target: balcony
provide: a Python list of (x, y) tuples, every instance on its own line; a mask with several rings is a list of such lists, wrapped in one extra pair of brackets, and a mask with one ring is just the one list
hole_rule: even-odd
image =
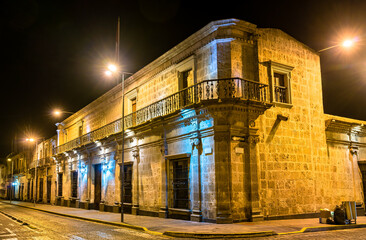
[[(141, 109), (124, 117), (124, 128), (127, 129), (146, 123), (156, 118), (172, 114), (182, 109), (192, 107), (197, 104), (206, 104), (237, 100), (254, 103), (265, 104), (269, 103), (268, 89), (268, 85), (253, 81), (239, 78), (230, 78), (226, 79), (206, 80), (182, 90)], [(54, 155), (77, 148), (95, 141), (121, 132), (122, 126), (121, 118), (113, 122), (66, 143), (56, 147), (52, 150)]]

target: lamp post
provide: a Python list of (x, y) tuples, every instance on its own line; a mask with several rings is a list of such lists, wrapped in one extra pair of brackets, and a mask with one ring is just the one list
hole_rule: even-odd
[[(133, 73), (122, 72), (118, 71), (118, 67), (115, 65), (111, 64), (107, 66), (108, 70), (104, 72), (107, 76), (111, 76), (117, 74), (119, 74), (121, 79), (121, 83), (122, 91), (121, 96), (122, 94), (122, 107), (121, 122), (122, 120), (121, 126), (122, 132), (121, 130), (122, 136), (121, 163), (120, 179), (121, 183), (121, 222), (124, 222), (124, 212), (123, 208), (124, 204), (124, 103), (125, 105), (124, 98), (124, 88), (125, 76), (126, 74), (130, 75)], [(117, 84), (118, 82), (118, 77), (117, 79)]]
[(13, 190), (13, 165), (14, 163), (11, 158), (8, 158), (7, 161), (10, 162), (11, 162), (12, 168), (11, 166), (12, 170), (11, 180), (10, 187), (10, 204), (12, 200)]

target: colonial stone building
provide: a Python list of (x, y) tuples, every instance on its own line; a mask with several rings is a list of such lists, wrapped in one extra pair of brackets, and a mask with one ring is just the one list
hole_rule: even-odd
[[(125, 80), (124, 109), (125, 142), (122, 149), (122, 87), (118, 85), (59, 124), (56, 137), (38, 145), (34, 168), (38, 165), (39, 188), (43, 189), (36, 199), (60, 205), (119, 212), (121, 204), (121, 157), (124, 153), (124, 210), (133, 214), (178, 218), (223, 223), (301, 216), (312, 216), (322, 208), (332, 208), (344, 201), (357, 201), (361, 210), (364, 206), (364, 196), (362, 171), (366, 170), (366, 129), (363, 122), (324, 114), (319, 56), (316, 52), (280, 30), (258, 28), (253, 24), (235, 19), (229, 19), (212, 22)], [(35, 175), (32, 169), (29, 174), (28, 183)], [(50, 160), (40, 163), (41, 155)]]

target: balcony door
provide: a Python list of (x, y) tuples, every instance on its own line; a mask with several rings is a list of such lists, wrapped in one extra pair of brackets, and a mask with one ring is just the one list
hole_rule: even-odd
[(194, 95), (193, 88), (188, 88), (194, 84), (193, 70), (191, 69), (190, 69), (179, 73), (179, 81), (180, 101), (180, 106), (183, 107), (189, 105), (193, 103), (193, 97)]

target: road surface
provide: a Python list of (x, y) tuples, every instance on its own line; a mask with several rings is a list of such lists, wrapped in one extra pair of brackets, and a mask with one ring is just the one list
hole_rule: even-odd
[(17, 239), (21, 240), (26, 239), (73, 239), (77, 240), (90, 239), (127, 239), (169, 239), (161, 236), (152, 235), (138, 231), (104, 224), (96, 223), (50, 214), (16, 206), (0, 203), (0, 240), (4, 239), (13, 240)]

